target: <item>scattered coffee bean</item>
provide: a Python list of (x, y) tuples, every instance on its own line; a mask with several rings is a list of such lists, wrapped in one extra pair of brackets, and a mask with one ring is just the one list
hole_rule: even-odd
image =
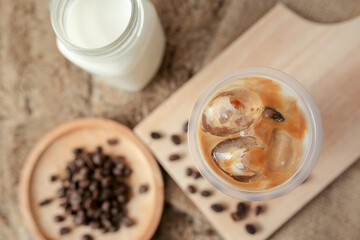
[(44, 206), (50, 204), (52, 201), (52, 199), (48, 198), (50, 199), (46, 199), (40, 202), (39, 204), (40, 206)]
[(193, 169), (191, 168), (186, 168), (185, 174), (187, 175), (185, 176), (192, 176), (193, 172)]
[(93, 240), (93, 237), (91, 236), (92, 235), (86, 234), (82, 236), (81, 240)]
[(264, 114), (264, 115), (266, 118), (270, 118), (274, 120), (275, 121), (279, 122), (283, 122), (285, 119), (282, 114), (273, 108), (269, 107), (265, 107)]
[(197, 191), (196, 187), (193, 185), (188, 185), (187, 190), (191, 193), (196, 193)]
[(108, 139), (107, 143), (110, 145), (114, 145), (118, 144), (118, 139), (114, 138), (110, 139)]
[(149, 190), (149, 186), (146, 184), (144, 184), (139, 187), (139, 192), (140, 194), (145, 193)]
[(216, 212), (221, 212), (225, 210), (225, 207), (221, 204), (212, 204), (211, 207), (212, 210)]
[(254, 225), (252, 224), (247, 224), (245, 227), (246, 231), (250, 234), (255, 234), (256, 233), (256, 229)]
[(50, 177), (50, 181), (53, 182), (57, 181), (58, 180), (58, 176), (57, 175), (53, 175)]
[(237, 208), (237, 212), (240, 216), (244, 216), (246, 215), (248, 210), (248, 206), (243, 202), (239, 202), (241, 203), (238, 203)]
[(215, 231), (212, 229), (207, 229), (205, 232), (205, 233), (207, 236), (211, 236), (215, 235)]
[(172, 135), (171, 138), (172, 142), (176, 145), (177, 145), (181, 144), (181, 140), (180, 136), (176, 135)]
[(130, 227), (134, 225), (135, 223), (133, 220), (127, 217), (124, 217), (122, 220), (123, 225), (127, 227)]
[(231, 212), (231, 218), (235, 221), (239, 221), (244, 218), (237, 212), (233, 212), (232, 214)]
[(188, 120), (183, 126), (183, 130), (184, 132), (188, 132)]
[(208, 190), (205, 190), (201, 191), (201, 196), (206, 197), (208, 197), (212, 195), (212, 192)]
[(83, 149), (81, 148), (75, 148), (74, 150), (73, 148), (73, 153), (74, 155), (78, 155), (82, 153), (83, 151)]
[(197, 179), (202, 177), (202, 176), (199, 171), (195, 170), (196, 171), (193, 171), (192, 175), (194, 179)]
[(178, 154), (172, 154), (169, 156), (169, 160), (171, 161), (175, 161), (180, 159), (180, 155)]
[(71, 228), (67, 227), (62, 227), (59, 232), (61, 236), (62, 235), (65, 235), (71, 232)]
[(156, 139), (160, 139), (162, 136), (160, 133), (156, 132), (151, 132), (151, 138)]
[(54, 217), (54, 221), (57, 222), (63, 222), (65, 219), (65, 217), (60, 215), (58, 215)]
[(257, 216), (262, 213), (263, 213), (264, 209), (263, 206), (260, 205), (256, 207), (255, 211), (255, 215)]

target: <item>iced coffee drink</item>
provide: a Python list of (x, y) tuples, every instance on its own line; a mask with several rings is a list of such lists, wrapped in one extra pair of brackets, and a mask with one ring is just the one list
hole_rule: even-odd
[[(192, 153), (194, 159), (203, 175), (221, 190), (234, 196), (230, 191), (259, 192), (278, 188), (283, 185), (298, 185), (309, 175), (309, 166), (312, 167), (317, 158), (314, 154), (314, 147), (318, 152), (321, 142), (321, 127), (320, 116), (314, 116), (317, 112), (315, 105), (311, 105), (313, 111), (309, 113), (308, 102), (312, 99), (303, 99), (300, 93), (293, 89), (285, 82), (275, 79), (273, 75), (259, 74), (254, 73), (236, 76), (223, 82), (211, 90), (206, 99), (202, 99), (201, 106), (196, 106), (191, 119), (190, 131), (193, 139), (189, 139), (191, 145), (195, 142), (198, 155)], [(266, 71), (278, 71), (270, 69), (259, 68)], [(309, 162), (309, 155), (313, 154), (312, 158)], [(189, 147), (194, 151), (194, 146)], [(293, 184), (296, 177), (296, 184)]]

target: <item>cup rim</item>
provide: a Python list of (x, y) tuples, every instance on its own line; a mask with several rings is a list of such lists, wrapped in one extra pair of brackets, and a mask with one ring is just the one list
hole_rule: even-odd
[[(226, 74), (216, 79), (206, 86), (199, 96), (193, 108), (189, 122), (188, 143), (192, 158), (201, 174), (217, 189), (230, 196), (238, 199), (254, 201), (260, 201), (275, 198), (285, 194), (293, 190), (305, 181), (314, 167), (319, 156), (323, 137), (321, 115), (315, 103), (310, 95), (304, 87), (296, 80), (292, 77), (278, 70), (266, 67), (244, 67)], [(296, 98), (304, 111), (308, 126), (309, 139), (308, 146), (301, 160), (301, 163), (296, 173), (283, 183), (275, 187), (263, 190), (249, 190), (241, 189), (227, 182), (212, 171), (203, 157), (198, 144), (197, 129), (204, 106), (219, 88), (232, 81), (242, 79), (248, 77), (262, 77), (278, 83), (283, 87), (290, 91)]]

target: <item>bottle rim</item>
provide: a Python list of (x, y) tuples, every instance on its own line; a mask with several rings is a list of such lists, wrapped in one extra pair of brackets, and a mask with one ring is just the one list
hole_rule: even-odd
[(117, 52), (125, 51), (134, 43), (133, 39), (136, 38), (141, 27), (141, 21), (143, 13), (143, 8), (141, 0), (128, 0), (131, 4), (131, 14), (129, 22), (127, 26), (120, 36), (113, 41), (106, 45), (102, 47), (96, 48), (86, 48), (80, 47), (72, 43), (72, 42), (67, 35), (66, 30), (66, 16), (74, 0), (51, 0), (49, 6), (50, 14), (50, 18), (52, 26), (57, 38), (68, 50), (81, 56), (95, 57), (99, 56), (99, 57), (111, 55)]
[[(214, 80), (203, 90), (195, 104), (189, 121), (188, 144), (192, 158), (200, 172), (215, 188), (232, 197), (243, 200), (256, 201), (260, 201), (275, 198), (285, 194), (293, 190), (306, 180), (315, 165), (320, 153), (323, 137), (321, 115), (315, 103), (310, 95), (304, 87), (296, 80), (290, 76), (278, 70), (266, 67), (245, 67), (232, 72)], [(204, 106), (213, 95), (223, 86), (232, 81), (242, 79), (247, 77), (261, 77), (266, 78), (278, 83), (290, 90), (295, 95), (305, 114), (308, 125), (309, 140), (307, 149), (304, 153), (298, 170), (285, 182), (275, 187), (263, 190), (251, 190), (241, 189), (229, 183), (214, 173), (206, 162), (200, 150), (197, 135), (197, 129)]]

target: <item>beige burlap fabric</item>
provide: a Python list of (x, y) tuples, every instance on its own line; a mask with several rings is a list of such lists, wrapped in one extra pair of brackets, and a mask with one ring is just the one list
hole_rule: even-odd
[[(60, 123), (79, 117), (90, 116), (107, 117), (118, 121), (130, 127), (134, 126), (159, 104), (211, 60), (224, 48), (276, 4), (274, 0), (153, 0), (156, 6), (165, 29), (168, 41), (166, 56), (159, 72), (150, 85), (139, 93), (127, 93), (93, 82), (90, 76), (65, 60), (57, 51), (54, 36), (46, 9), (46, 0), (0, 0), (0, 240), (32, 239), (21, 218), (17, 201), (17, 188), (20, 171), (24, 160), (36, 141), (47, 131)], [(360, 162), (356, 163), (278, 231), (270, 239), (359, 239), (360, 233)], [(167, 202), (162, 221), (153, 239), (222, 239), (216, 233), (210, 236), (206, 232), (211, 227), (171, 179), (165, 174)], [(360, 0), (289, 0), (281, 2), (300, 15), (314, 21), (328, 23), (343, 21), (360, 15)], [(354, 34), (360, 34), (359, 30), (354, 29)]]

